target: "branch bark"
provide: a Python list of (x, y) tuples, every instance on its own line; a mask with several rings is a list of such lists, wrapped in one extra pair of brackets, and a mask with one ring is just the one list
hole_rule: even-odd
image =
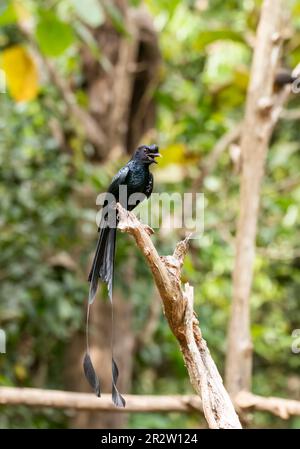
[(155, 248), (150, 237), (153, 231), (149, 226), (141, 224), (134, 214), (126, 211), (118, 204), (119, 219), (120, 217), (119, 228), (122, 232), (127, 232), (133, 236), (137, 245), (143, 254), (152, 272), (153, 277), (160, 294), (162, 300), (164, 312), (172, 331), (179, 343), (192, 385), (202, 401), (204, 415), (210, 428), (241, 428), (240, 422), (214, 362), (211, 356), (206, 343), (202, 336), (193, 307), (193, 287), (186, 283), (182, 289), (180, 280), (181, 270), (188, 243), (188, 238), (178, 243), (172, 256), (160, 257)]
[(281, 0), (264, 0), (256, 37), (256, 41), (247, 96), (245, 115), (241, 139), (242, 168), (239, 206), (240, 212), (237, 226), (236, 253), (233, 277), (233, 296), (231, 316), (228, 335), (228, 346), (226, 366), (226, 386), (233, 398), (241, 390), (249, 391), (251, 387), (252, 359), (252, 345), (250, 333), (250, 323), (249, 300), (253, 274), (253, 264), (255, 253), (255, 245), (261, 181), (263, 177), (266, 157), (269, 141), (275, 125), (279, 118), (284, 103), (290, 93), (291, 87), (287, 86), (276, 94), (273, 91), (274, 80), (279, 59), (281, 46), (281, 31), (283, 8)]
[[(0, 405), (24, 405), (32, 407), (46, 407), (64, 409), (71, 409), (81, 411), (85, 410), (94, 411), (116, 412), (116, 408), (112, 403), (110, 394), (103, 394), (100, 400), (95, 395), (88, 393), (69, 392), (63, 391), (28, 388), (0, 387)], [(194, 412), (198, 412), (202, 410), (201, 400), (196, 396), (153, 396), (131, 395), (126, 395), (126, 408), (118, 408), (118, 412), (122, 413), (135, 412), (183, 412), (187, 413)]]
[(259, 411), (267, 411), (273, 414), (278, 416), (283, 419), (287, 419), (291, 416), (300, 416), (300, 401), (286, 399), (275, 397), (263, 397), (255, 395), (250, 392), (245, 392), (243, 391), (238, 394), (235, 400), (235, 404), (239, 407), (243, 409), (253, 409)]
[[(0, 405), (22, 405), (33, 407), (68, 409), (77, 411), (106, 412), (116, 412), (116, 407), (111, 403), (111, 394), (102, 394), (101, 400), (90, 393), (83, 393), (53, 390), (30, 388), (0, 387)], [(189, 413), (203, 411), (203, 407), (199, 396), (193, 395), (179, 395), (155, 396), (133, 395), (126, 395), (126, 408), (122, 408), (118, 409), (118, 413), (136, 412), (140, 413), (163, 412), (174, 412)], [(236, 398), (235, 403), (238, 408), (244, 410), (254, 410), (268, 412), (277, 416), (283, 419), (287, 419), (291, 416), (300, 416), (300, 401), (286, 399), (274, 397), (263, 397), (255, 395), (249, 392), (240, 392)]]
[(300, 108), (294, 108), (292, 109), (284, 109), (281, 114), (281, 118), (285, 120), (292, 120), (290, 121), (296, 120), (294, 121), (300, 120)]

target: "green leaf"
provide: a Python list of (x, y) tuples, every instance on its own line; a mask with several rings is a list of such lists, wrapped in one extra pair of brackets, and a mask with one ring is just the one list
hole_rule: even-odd
[(104, 11), (102, 6), (98, 0), (70, 0), (77, 14), (80, 18), (84, 22), (93, 27), (97, 27), (103, 24), (105, 20), (105, 16)]
[(239, 42), (245, 42), (243, 36), (239, 33), (238, 32), (226, 29), (222, 29), (224, 30), (216, 30), (204, 31), (199, 33), (195, 40), (194, 45), (195, 50), (201, 51), (202, 50), (208, 45), (213, 42), (220, 40), (229, 40)]
[(42, 16), (37, 26), (36, 31), (36, 38), (41, 49), (45, 55), (54, 57), (59, 56), (73, 43), (74, 39), (74, 35), (72, 27), (68, 24), (64, 22), (59, 19), (53, 13), (49, 13)]
[(1, 26), (6, 25), (17, 22), (17, 17), (16, 12), (14, 6), (12, 2), (8, 0), (2, 0), (0, 7), (0, 24)]

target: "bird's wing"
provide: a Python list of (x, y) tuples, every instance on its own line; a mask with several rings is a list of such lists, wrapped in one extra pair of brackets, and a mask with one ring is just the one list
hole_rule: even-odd
[(148, 199), (149, 198), (152, 192), (153, 188), (153, 176), (151, 172), (149, 176), (149, 181), (147, 187), (146, 185), (145, 194), (146, 195)]
[(129, 168), (127, 164), (126, 166), (122, 167), (119, 171), (113, 178), (110, 186), (109, 187), (108, 192), (112, 193), (117, 197), (118, 197), (119, 191), (119, 186), (126, 183), (126, 179), (130, 169)]
[[(129, 172), (129, 168), (126, 164), (126, 166), (122, 167), (119, 171), (113, 178), (111, 183), (108, 189), (104, 200), (103, 207), (102, 215), (100, 224), (98, 228), (98, 233), (103, 226), (103, 220), (107, 218), (107, 207), (112, 206), (117, 202), (119, 201), (119, 186), (123, 184), (126, 184), (126, 179)], [(111, 194), (115, 197), (113, 199), (110, 194)]]

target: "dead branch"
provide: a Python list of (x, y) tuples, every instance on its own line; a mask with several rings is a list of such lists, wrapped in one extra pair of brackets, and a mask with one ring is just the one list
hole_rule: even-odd
[(180, 278), (181, 269), (188, 244), (188, 239), (178, 243), (172, 256), (160, 257), (155, 248), (150, 237), (153, 230), (139, 221), (134, 214), (126, 211), (119, 204), (117, 207), (120, 219), (119, 228), (122, 232), (127, 232), (133, 236), (137, 245), (143, 254), (152, 272), (153, 277), (160, 294), (162, 300), (164, 312), (172, 331), (179, 343), (192, 385), (201, 398), (205, 417), (210, 428), (242, 428), (238, 417), (213, 360), (208, 349), (205, 341), (202, 337), (193, 308), (193, 287), (186, 283), (182, 289)]
[[(33, 407), (46, 407), (64, 409), (116, 412), (116, 407), (111, 403), (111, 394), (103, 394), (100, 399), (89, 393), (84, 393), (28, 388), (0, 387), (0, 405), (25, 405)], [(202, 410), (201, 401), (198, 396), (153, 396), (131, 395), (126, 395), (126, 408), (122, 409), (118, 409), (118, 412), (183, 412), (187, 413), (192, 412), (198, 412)]]
[(283, 104), (287, 99), (291, 90), (291, 86), (286, 86), (277, 93), (273, 92), (274, 81), (279, 60), (282, 38), (281, 34), (284, 9), (281, 0), (264, 0), (258, 27), (247, 96), (245, 115), (241, 138), (242, 170), (239, 208), (240, 212), (237, 227), (236, 250), (235, 264), (233, 276), (233, 294), (232, 309), (228, 337), (228, 348), (226, 364), (226, 385), (231, 395), (235, 396), (241, 390), (250, 390), (251, 384), (252, 360), (252, 346), (250, 332), (250, 322), (249, 301), (253, 272), (253, 266), (261, 181), (263, 177), (266, 156), (270, 137), (282, 111)]
[(281, 118), (285, 120), (292, 120), (290, 121), (296, 120), (294, 121), (300, 120), (300, 108), (294, 108), (292, 109), (284, 109), (281, 113)]
[[(70, 409), (76, 411), (81, 411), (85, 410), (92, 411), (116, 412), (116, 407), (111, 403), (111, 394), (102, 394), (101, 400), (90, 393), (83, 393), (53, 390), (30, 388), (0, 387), (0, 405), (23, 405), (31, 407)], [(202, 403), (198, 395), (168, 395), (156, 396), (134, 395), (126, 395), (126, 408), (117, 410), (121, 413), (136, 412), (140, 413), (163, 412), (176, 412), (189, 413), (203, 411)], [(291, 416), (300, 416), (300, 401), (273, 397), (263, 397), (255, 395), (249, 392), (240, 392), (237, 396), (235, 402), (236, 407), (243, 410), (251, 410), (264, 411), (278, 416), (283, 419), (287, 419)]]
[(243, 409), (253, 409), (259, 411), (267, 411), (273, 414), (278, 416), (283, 419), (287, 419), (291, 416), (300, 416), (300, 401), (285, 399), (274, 397), (263, 397), (255, 395), (249, 392), (242, 391), (236, 396), (235, 403), (237, 406)]

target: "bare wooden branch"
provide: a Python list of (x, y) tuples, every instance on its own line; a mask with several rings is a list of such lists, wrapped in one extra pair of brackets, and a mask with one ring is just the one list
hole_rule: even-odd
[[(116, 408), (111, 401), (111, 394), (103, 394), (100, 400), (91, 393), (83, 393), (53, 390), (48, 390), (32, 388), (0, 387), (0, 405), (23, 405), (31, 407), (66, 409), (70, 409), (76, 411), (81, 411), (85, 410), (92, 411), (116, 412)], [(126, 408), (119, 408), (118, 412), (122, 413), (135, 412), (141, 413), (162, 412), (174, 412), (189, 413), (203, 411), (201, 399), (196, 395), (166, 395), (156, 396), (134, 395), (126, 395)], [(285, 399), (274, 397), (263, 397), (255, 395), (249, 392), (240, 392), (237, 396), (235, 402), (236, 407), (243, 410), (254, 410), (268, 412), (287, 420), (290, 416), (300, 416), (300, 401)]]
[(259, 411), (267, 411), (273, 414), (278, 416), (283, 419), (287, 419), (291, 416), (300, 416), (300, 401), (286, 399), (275, 397), (263, 397), (255, 395), (249, 392), (241, 392), (236, 396), (235, 404), (239, 407), (243, 409), (253, 409)]
[(149, 227), (140, 223), (134, 214), (126, 211), (118, 204), (119, 219), (119, 229), (132, 235), (143, 254), (152, 272), (153, 277), (160, 294), (162, 300), (164, 312), (172, 331), (179, 343), (192, 385), (201, 398), (205, 417), (210, 428), (242, 428), (228, 394), (225, 389), (221, 378), (200, 331), (193, 307), (193, 287), (186, 283), (182, 289), (180, 278), (180, 274), (184, 256), (187, 250), (188, 239), (178, 243), (173, 255), (160, 257), (155, 248), (149, 235), (154, 232)]
[[(116, 408), (112, 402), (110, 394), (102, 394), (101, 399), (97, 398), (94, 394), (40, 389), (28, 388), (0, 387), (0, 404), (5, 405), (25, 405), (33, 407), (45, 407), (65, 409), (116, 412)], [(200, 397), (190, 395), (180, 396), (154, 396), (132, 395), (126, 395), (126, 408), (118, 408), (117, 412), (183, 412), (188, 413), (201, 411), (202, 407)]]
[(300, 120), (300, 108), (294, 108), (292, 109), (284, 109), (281, 114), (281, 118), (285, 120), (292, 120), (290, 121), (296, 120), (294, 121)]
[(247, 96), (245, 116), (241, 138), (242, 170), (239, 208), (240, 212), (237, 227), (236, 250), (235, 266), (233, 276), (233, 297), (231, 317), (229, 326), (227, 359), (226, 364), (226, 386), (233, 397), (240, 391), (245, 390), (249, 391), (251, 387), (252, 357), (252, 345), (250, 333), (250, 323), (249, 300), (252, 281), (254, 256), (261, 181), (263, 177), (266, 155), (271, 134), (282, 110), (283, 105), (292, 88), (287, 86), (277, 93), (273, 92), (274, 81), (279, 59), (281, 46), (281, 29), (283, 14), (282, 0), (264, 0), (257, 32), (256, 41)]

